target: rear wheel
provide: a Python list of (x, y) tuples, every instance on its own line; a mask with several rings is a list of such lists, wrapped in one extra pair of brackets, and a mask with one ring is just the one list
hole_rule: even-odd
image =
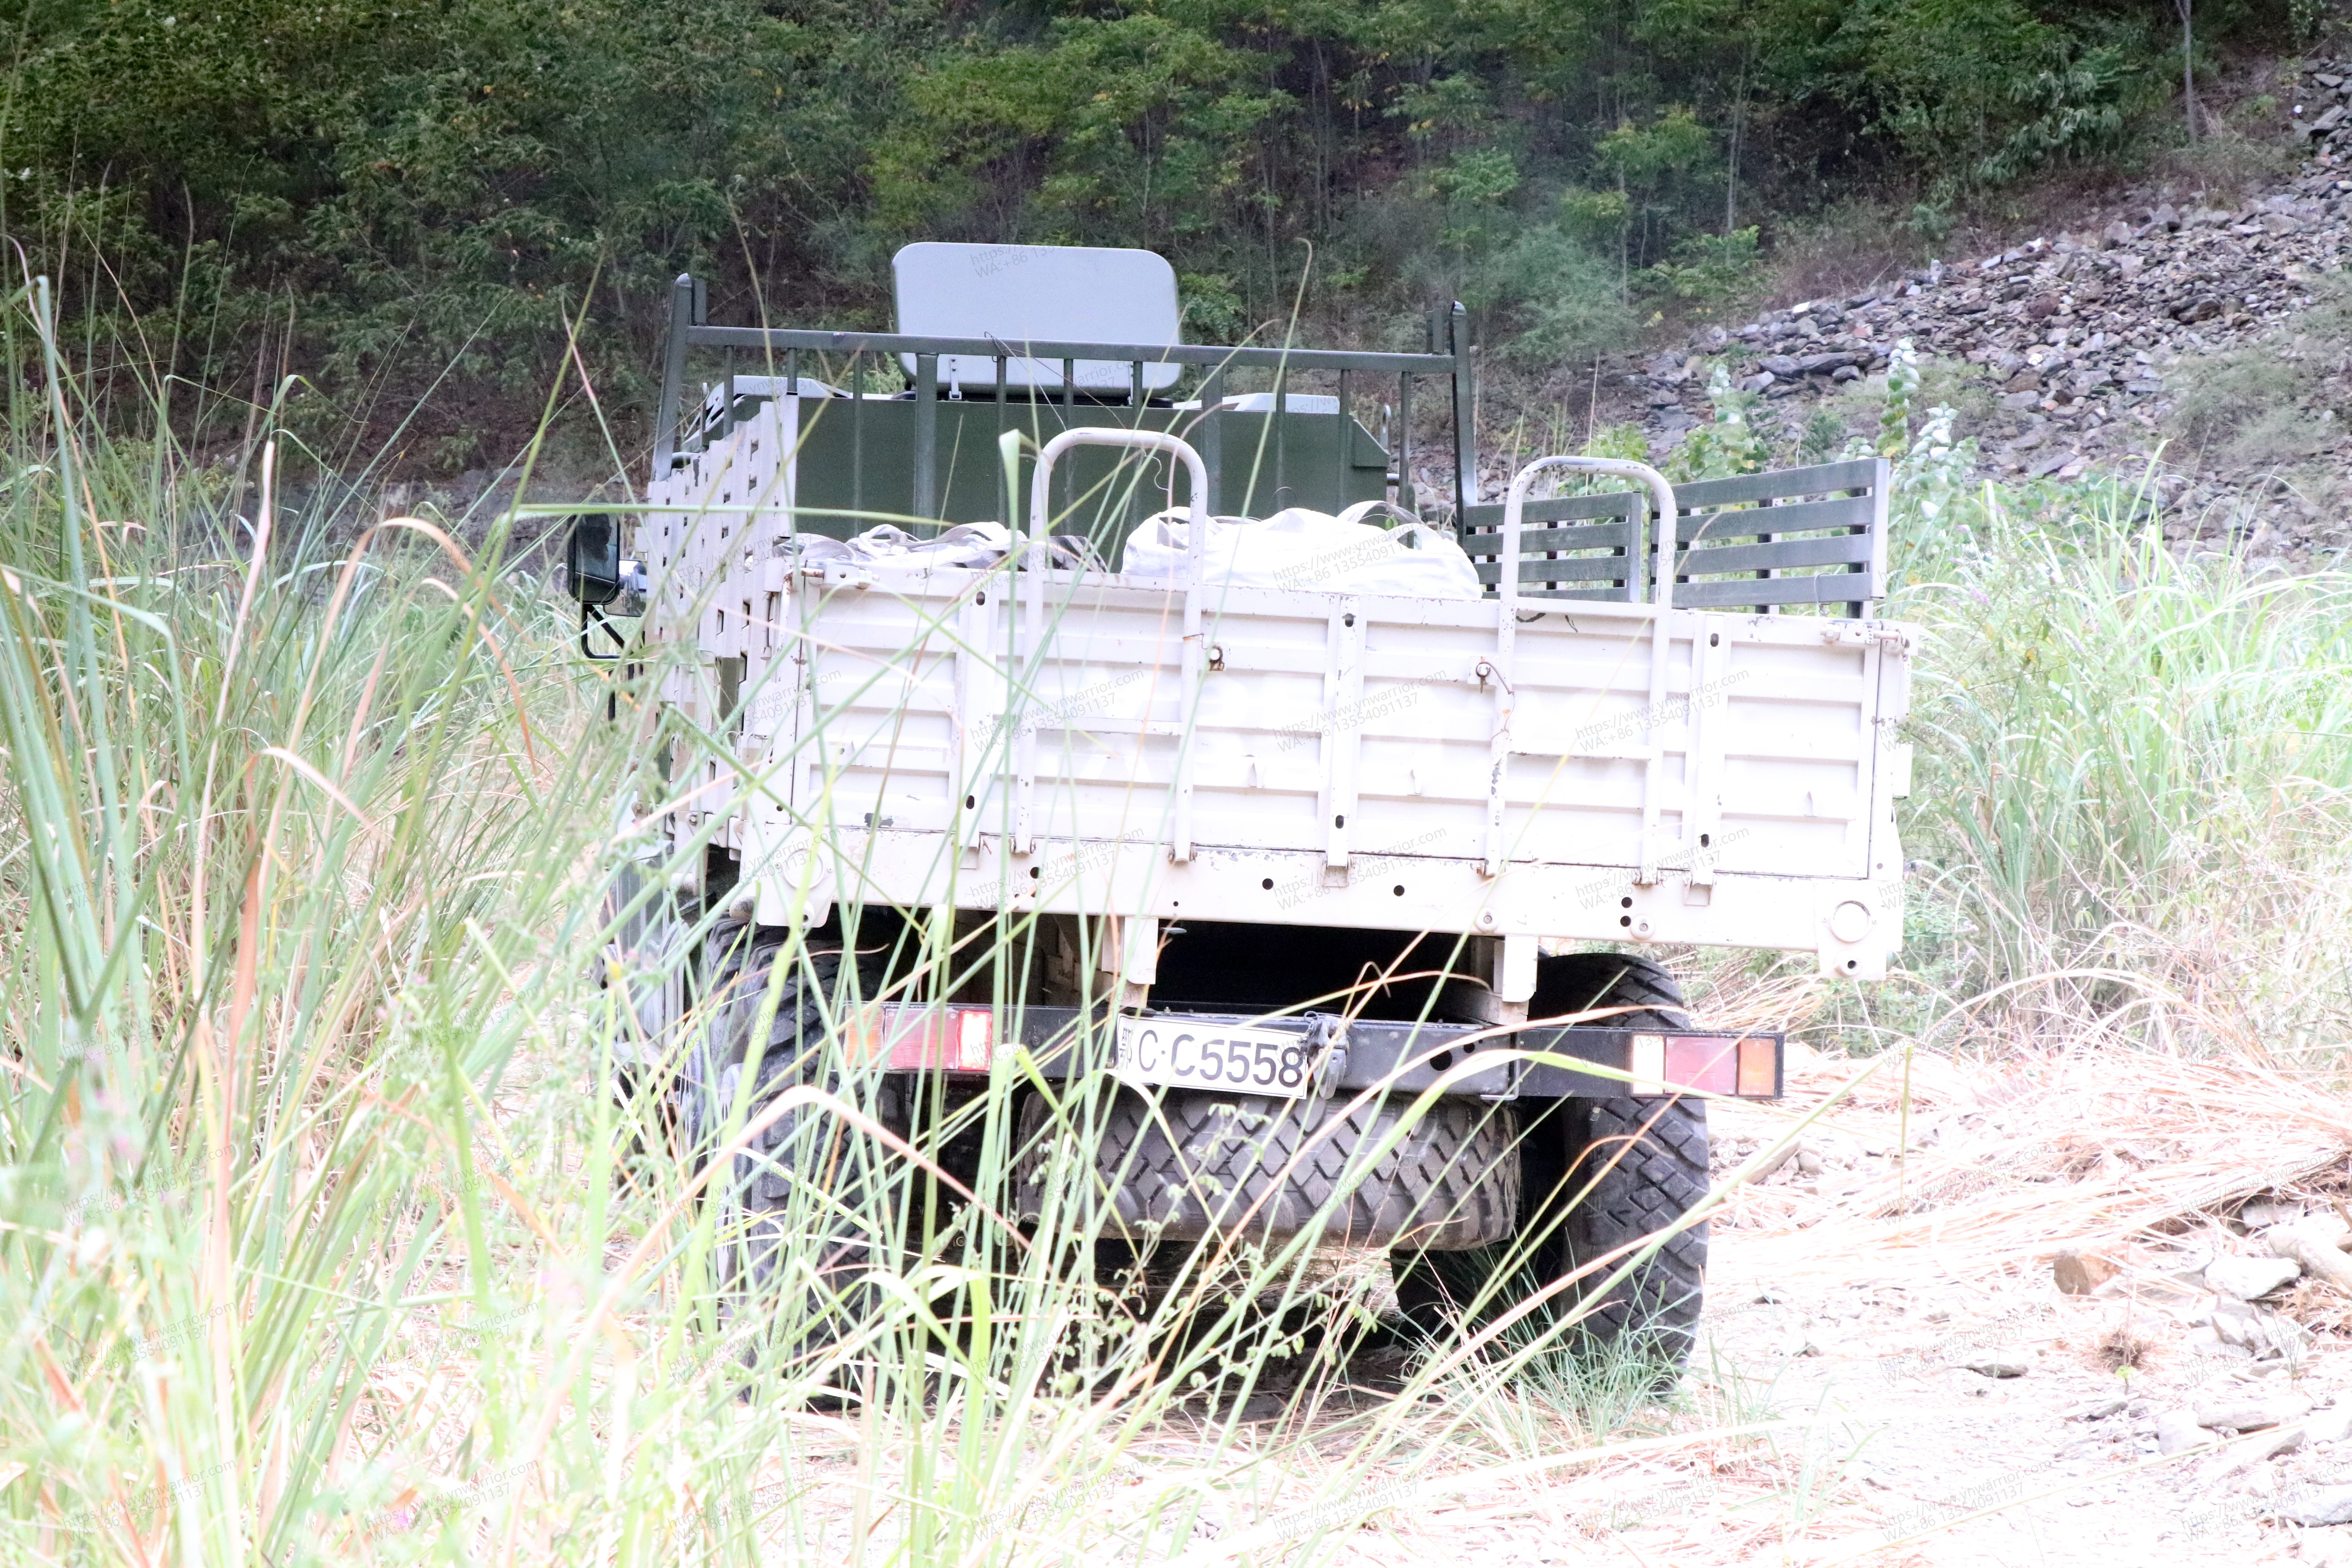
[[(763, 1321), (777, 1326), (767, 1343), (788, 1353), (806, 1353), (838, 1342), (876, 1307), (866, 1278), (884, 1244), (892, 1172), (902, 1170), (898, 1158), (823, 1107), (790, 1109), (750, 1138), (710, 1178), (704, 1199), (717, 1210), (714, 1265), (722, 1328)], [(909, 1124), (904, 1079), (847, 1071), (840, 1050), (828, 1048), (835, 1022), (879, 989), (879, 967), (832, 952), (787, 951), (787, 936), (728, 922), (709, 938), (703, 992), (710, 1024), (689, 1051), (681, 1083), (681, 1124), (695, 1165), (710, 1161), (729, 1129), (751, 1125), (790, 1088), (807, 1083), (839, 1095), (902, 1136)], [(762, 1049), (751, 1048), (770, 990), (777, 993)]]
[[(1401, 1252), (1391, 1254), (1401, 1311), (1416, 1329), (1432, 1335), (1444, 1331), (1474, 1310), (1486, 1318), (1511, 1309), (1577, 1268), (1624, 1250), (1529, 1315), (1528, 1329), (1539, 1331), (1573, 1307), (1585, 1308), (1572, 1333), (1586, 1350), (1631, 1353), (1678, 1369), (1693, 1348), (1700, 1312), (1707, 1240), (1705, 1221), (1679, 1231), (1622, 1280), (1607, 1283), (1647, 1238), (1676, 1222), (1704, 1197), (1709, 1185), (1705, 1102), (1692, 1099), (1616, 1096), (1520, 1104), (1528, 1127), (1520, 1145), (1522, 1184), (1517, 1235), (1508, 1242), (1465, 1253)], [(1682, 1000), (1671, 976), (1646, 959), (1585, 952), (1541, 961), (1529, 1016), (1546, 1017), (1601, 1008), (1634, 1009), (1592, 1022), (1616, 1026), (1668, 1028), (1686, 1024)]]

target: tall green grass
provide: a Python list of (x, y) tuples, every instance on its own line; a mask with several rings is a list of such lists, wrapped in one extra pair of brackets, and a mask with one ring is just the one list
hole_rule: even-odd
[[(755, 1313), (721, 1311), (713, 1263), (726, 1241), (666, 1104), (717, 1009), (665, 1041), (636, 1026), (627, 982), (666, 979), (682, 950), (614, 950), (702, 853), (667, 841), (647, 681), (579, 658), (571, 619), (501, 519), (358, 525), (279, 508), (287, 471), (314, 462), (282, 435), (237, 489), (171, 438), (110, 438), (23, 295), (7, 304), (16, 358), (42, 371), (14, 392), (0, 497), (0, 1497), (12, 1561), (1026, 1563), (1226, 1553), (1298, 1563), (1339, 1557), (1357, 1521), (1422, 1495), (1388, 1489), (1434, 1465), (1483, 1475), (1747, 1418), (1737, 1377), (1695, 1378), (1662, 1405), (1643, 1365), (1576, 1367), (1545, 1334), (1361, 1354), (1381, 1280), (1293, 1247), (1205, 1256), (1140, 1318), (1099, 1295), (1085, 1265), (1101, 1226), (1077, 1153), (1101, 1101), (1080, 1086), (1049, 1105), (1040, 1223), (1019, 1230), (971, 1205), (941, 1222), (924, 1162), (951, 1138), (978, 1140), (982, 1196), (1001, 1194), (1019, 1142), (1006, 1092), (921, 1123), (911, 1160), (864, 1130), (873, 1075), (801, 1098), (805, 1140), (842, 1142), (868, 1179), (793, 1195), (790, 1272)], [(1906, 472), (1900, 614), (1927, 627), (1913, 733), (1923, 759), (1904, 820), (1916, 874), (1911, 988), (1921, 1029), (2098, 1032), (2319, 1061), (2347, 1033), (2347, 586), (2341, 575), (2289, 581), (2168, 554), (2125, 489), (1972, 489), (1936, 477), (1932, 451)], [(845, 1300), (806, 1266), (814, 1243), (848, 1226), (878, 1239), (877, 1264)], [(811, 973), (815, 955), (788, 942), (779, 973)], [(714, 1135), (741, 1141), (747, 1102)]]
[[(1543, 1335), (1487, 1353), (1396, 1345), (1380, 1397), (1356, 1388), (1379, 1271), (1332, 1268), (1302, 1247), (1207, 1256), (1139, 1321), (1098, 1294), (1085, 1263), (1099, 1233), (1081, 1161), (1048, 1162), (1039, 1225), (1019, 1232), (975, 1205), (927, 1232), (925, 1159), (950, 1137), (981, 1140), (982, 1196), (1002, 1193), (1016, 1148), (1008, 1093), (927, 1124), (909, 1160), (865, 1130), (873, 1075), (800, 1096), (808, 1140), (846, 1140), (872, 1180), (794, 1189), (791, 1273), (751, 1313), (724, 1313), (715, 1289), (721, 1210), (704, 1196), (667, 1098), (719, 1012), (705, 1006), (671, 1039), (645, 1037), (626, 983), (664, 978), (682, 954), (612, 946), (702, 854), (698, 838), (669, 845), (646, 682), (577, 657), (569, 605), (546, 595), (506, 519), (473, 520), (470, 546), (430, 519), (362, 526), (279, 508), (288, 471), (312, 460), (284, 437), (264, 447), (257, 490), (225, 487), (156, 420), (151, 440), (110, 438), (57, 353), (38, 299), (16, 297), (7, 324), (41, 379), (13, 405), (0, 497), (0, 1495), (11, 1559), (30, 1563), (1013, 1563), (1144, 1561), (1251, 1540), (1259, 1561), (1312, 1562), (1336, 1553), (1360, 1518), (1412, 1500), (1387, 1488), (1433, 1462), (1475, 1470), (1595, 1456), (1628, 1418), (1625, 1378), (1560, 1386)], [(806, 1258), (846, 1226), (880, 1239), (877, 1265), (845, 1297), (825, 1290)], [(1641, 1432), (1691, 1432), (1724, 1414), (1703, 1384), (1643, 1417)], [(1050, 1108), (1043, 1138), (1074, 1152), (1100, 1101), (1080, 1088)], [(755, 1108), (740, 1103), (715, 1137), (740, 1142)], [(814, 955), (788, 942), (779, 973), (807, 972)]]
[(1908, 958), (1968, 1019), (2046, 1016), (2070, 1028), (2085, 1023), (2185, 1048), (2316, 1054), (2352, 1038), (2352, 574), (2253, 572), (2235, 554), (2175, 554), (2137, 487), (2105, 482), (2027, 490), (1986, 485), (1948, 490), (1934, 515), (1898, 510), (1895, 540), (1908, 582), (1886, 608), (1927, 630), (1910, 727), (1920, 759), (1905, 820), (1916, 922)]

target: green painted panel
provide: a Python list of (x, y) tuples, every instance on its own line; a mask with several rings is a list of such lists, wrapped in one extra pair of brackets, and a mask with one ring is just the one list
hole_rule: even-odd
[[(1351, 441), (1344, 470), (1338, 460), (1340, 415), (1225, 413), (1215, 416), (1221, 455), (1216, 512), (1261, 517), (1289, 504), (1332, 511), (1386, 494), (1387, 453), (1359, 421), (1347, 420)], [(797, 477), (803, 530), (843, 538), (881, 521), (910, 522), (913, 504), (916, 405), (911, 401), (809, 400), (803, 401)], [(1130, 406), (1059, 404), (970, 399), (937, 403), (936, 449), (944, 522), (1003, 519), (1005, 485), (996, 440), (1003, 428), (1020, 429), (1040, 443), (1071, 426), (1171, 429), (1200, 446), (1204, 432), (1198, 411), (1152, 407), (1139, 412)], [(1167, 465), (1098, 448), (1081, 448), (1056, 461), (1053, 532), (1085, 534), (1102, 549), (1168, 501)], [(1033, 467), (1024, 460), (1020, 487), (1024, 508)]]

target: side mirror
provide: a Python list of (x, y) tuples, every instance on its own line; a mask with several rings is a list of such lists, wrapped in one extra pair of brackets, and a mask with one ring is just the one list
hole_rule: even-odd
[(571, 595), (584, 606), (602, 606), (617, 599), (623, 587), (619, 530), (613, 517), (583, 515), (573, 517), (565, 550), (566, 575)]

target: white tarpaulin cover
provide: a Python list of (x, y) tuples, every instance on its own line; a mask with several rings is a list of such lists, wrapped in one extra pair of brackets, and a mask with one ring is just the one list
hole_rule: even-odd
[[(1301, 508), (1286, 509), (1261, 521), (1222, 517), (1210, 520), (1203, 575), (1211, 584), (1441, 598), (1478, 599), (1484, 591), (1475, 566), (1449, 533), (1417, 522), (1386, 530), (1360, 521), (1380, 503), (1360, 503), (1338, 516)], [(1189, 517), (1181, 511), (1163, 511), (1145, 521), (1128, 538), (1122, 569), (1129, 577), (1182, 581), (1188, 570)]]
[[(1287, 509), (1264, 521), (1217, 517), (1211, 521), (1203, 573), (1209, 584), (1441, 598), (1478, 598), (1484, 594), (1475, 568), (1449, 533), (1415, 522), (1387, 530), (1360, 521), (1376, 503), (1364, 503), (1338, 517), (1301, 508)], [(792, 545), (806, 563), (843, 563), (870, 569), (925, 571), (939, 568), (984, 569), (1003, 559), (1010, 542), (1006, 531), (995, 521), (959, 524), (927, 541), (886, 523), (845, 541), (815, 535), (796, 535)], [(1127, 577), (1177, 584), (1186, 580), (1189, 524), (1186, 513), (1169, 510), (1148, 519), (1129, 536), (1122, 567)], [(1052, 561), (1056, 567), (1095, 564), (1080, 540), (1056, 538)]]

